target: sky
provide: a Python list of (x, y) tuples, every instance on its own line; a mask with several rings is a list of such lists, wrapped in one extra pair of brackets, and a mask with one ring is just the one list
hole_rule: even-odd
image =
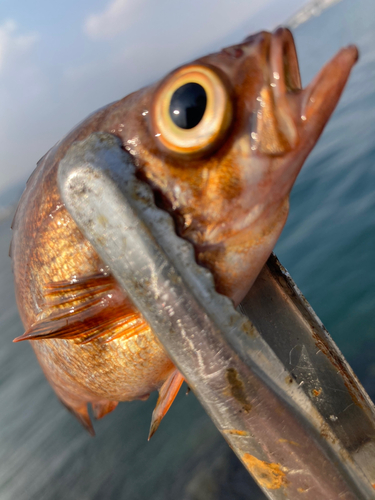
[(272, 29), (281, 24), (306, 4), (307, 0), (72, 0), (52, 2), (48, 0), (0, 0), (0, 194), (10, 186), (28, 177), (39, 158), (76, 124), (96, 109), (162, 77), (177, 66), (199, 56), (239, 41), (249, 34), (262, 29)]

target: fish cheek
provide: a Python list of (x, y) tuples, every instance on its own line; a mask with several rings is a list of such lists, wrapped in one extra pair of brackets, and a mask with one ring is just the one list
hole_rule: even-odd
[(236, 200), (238, 200), (242, 193), (244, 188), (243, 179), (243, 173), (241, 172), (241, 168), (237, 162), (237, 157), (233, 154), (226, 157), (221, 164), (221, 168), (217, 173), (217, 177), (216, 182), (218, 186), (218, 196), (223, 200), (230, 202), (230, 205), (236, 205)]

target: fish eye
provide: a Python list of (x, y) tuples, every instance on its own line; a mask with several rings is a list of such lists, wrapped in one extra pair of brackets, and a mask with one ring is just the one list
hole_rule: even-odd
[(230, 126), (232, 119), (232, 102), (228, 85), (219, 74), (208, 66), (200, 65), (189, 65), (179, 69), (162, 82), (154, 95), (151, 114), (151, 127), (157, 141), (162, 148), (174, 153), (193, 155), (206, 152), (218, 147), (224, 138)]

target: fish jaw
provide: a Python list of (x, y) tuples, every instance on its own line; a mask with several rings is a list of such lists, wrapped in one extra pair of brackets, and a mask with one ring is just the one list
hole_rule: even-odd
[[(358, 58), (358, 49), (354, 46), (349, 46), (340, 50), (320, 71), (305, 89), (298, 87), (295, 51), (290, 48), (293, 42), (289, 30), (280, 28), (273, 34), (271, 42), (269, 63), (270, 71), (270, 84), (272, 88), (274, 111), (278, 125), (278, 129), (286, 140), (287, 146), (281, 153), (275, 152), (274, 157), (274, 190), (275, 196), (283, 197), (288, 196), (300, 171), (305, 160), (317, 142), (324, 128), (337, 105), (352, 69)], [(259, 142), (254, 146), (260, 156), (265, 153), (263, 143), (262, 131), (256, 130)], [(286, 52), (281, 48), (286, 44), (290, 47), (286, 50), (292, 55), (285, 59)]]

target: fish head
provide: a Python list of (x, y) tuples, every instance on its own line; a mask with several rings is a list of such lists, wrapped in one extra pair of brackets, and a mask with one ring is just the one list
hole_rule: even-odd
[(194, 243), (197, 261), (213, 271), (217, 289), (239, 303), (253, 283), (273, 249), (287, 218), (290, 192), (303, 163), (316, 142), (335, 107), (358, 55), (356, 48), (352, 46), (342, 49), (320, 72), (306, 88), (302, 89), (299, 68), (293, 36), (288, 29), (280, 28), (273, 33), (262, 32), (247, 38), (243, 43), (226, 48), (178, 68), (159, 82), (129, 97), (127, 121), (132, 124), (123, 137), (124, 147), (133, 155), (140, 176), (152, 185), (158, 204), (172, 213), (178, 234)]

